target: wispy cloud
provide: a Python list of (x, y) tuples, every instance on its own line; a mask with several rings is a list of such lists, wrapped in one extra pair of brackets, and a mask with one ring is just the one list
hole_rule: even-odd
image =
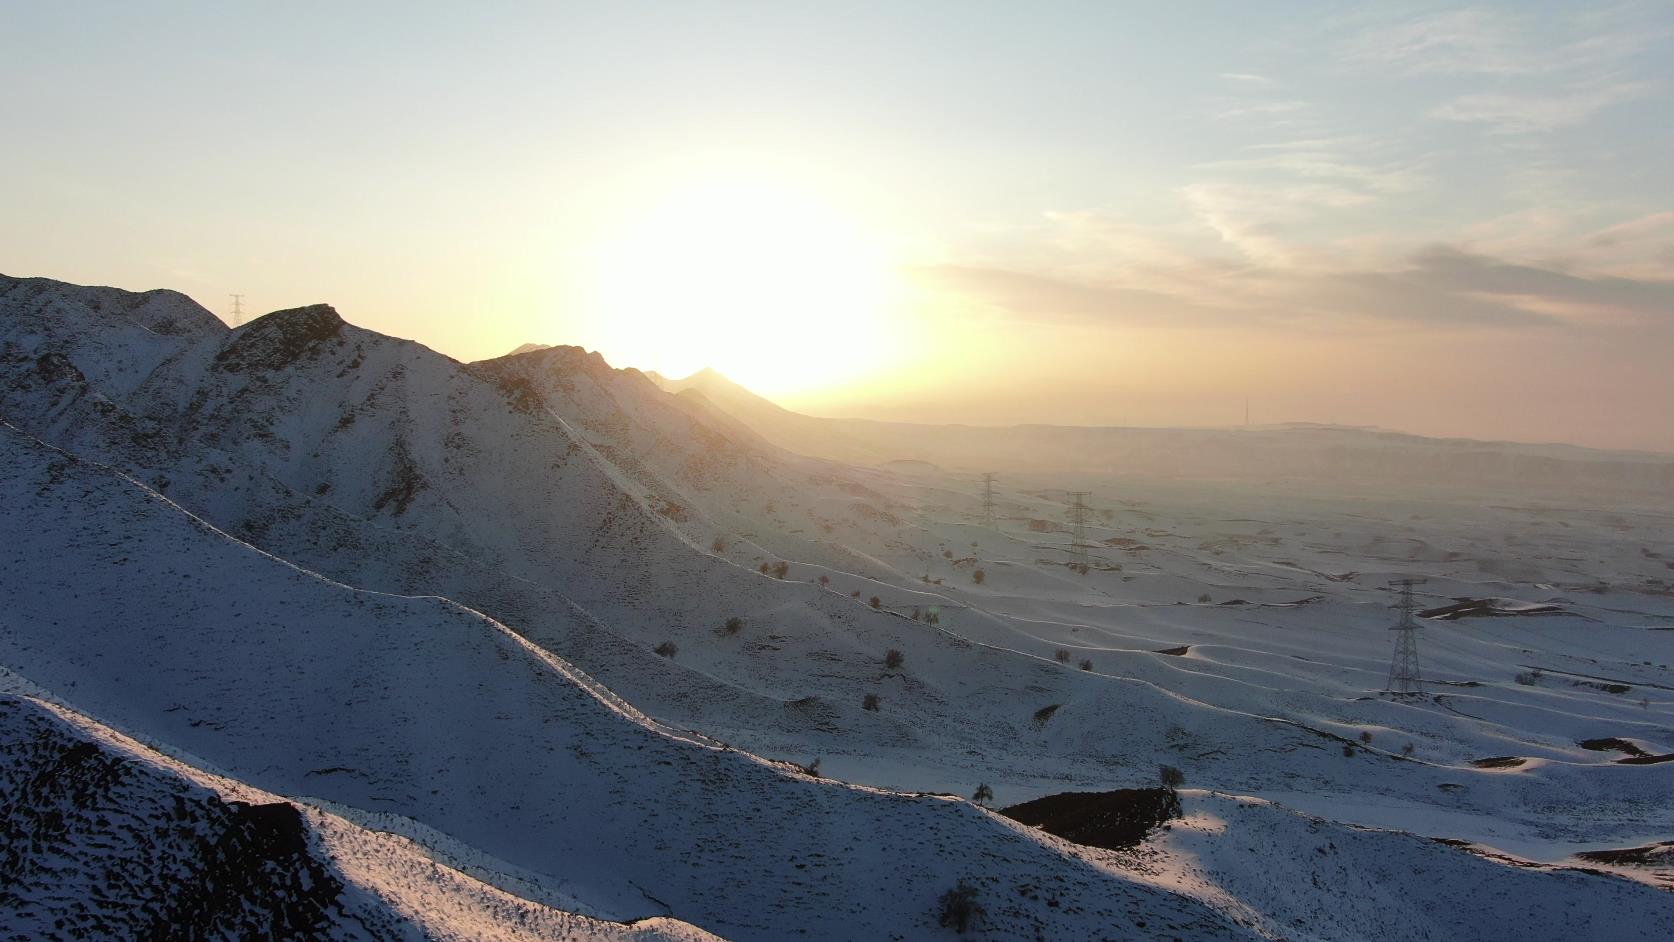
[(1532, 75), (1609, 67), (1647, 51), (1670, 35), (1666, 24), (1638, 22), (1624, 12), (1579, 10), (1560, 21), (1485, 9), (1468, 9), (1433, 13), (1360, 30), (1339, 44), (1338, 57), (1341, 61), (1390, 69), (1400, 74), (1504, 76)]
[(1434, 117), (1451, 121), (1481, 124), (1496, 134), (1521, 134), (1547, 132), (1582, 123), (1598, 112), (1613, 105), (1647, 95), (1658, 87), (1653, 83), (1642, 81), (1626, 81), (1596, 87), (1575, 89), (1563, 93), (1538, 95), (1517, 95), (1490, 93), (1464, 95), (1437, 106), (1430, 114)]
[(978, 266), (930, 266), (912, 272), (920, 283), (955, 294), (1019, 322), (1076, 325), (1231, 328), (1278, 324), (1315, 331), (1336, 332), (1380, 328), (1423, 327), (1428, 330), (1594, 330), (1629, 326), (1671, 331), (1668, 312), (1674, 309), (1674, 281), (1581, 274), (1467, 252), (1455, 247), (1439, 245), (1419, 250), (1388, 270), (1321, 271), (1258, 269), (1231, 271), (1217, 267), (1198, 272), (1197, 279), (1222, 285), (1221, 297), (1196, 297), (1125, 282)]
[(1278, 84), (1275, 80), (1267, 76), (1251, 73), (1223, 72), (1218, 74), (1220, 78), (1236, 85), (1251, 88), (1270, 88)]
[(1309, 103), (1301, 100), (1258, 100), (1244, 99), (1225, 103), (1215, 117), (1222, 119), (1247, 117), (1284, 115), (1302, 111), (1309, 107)]
[(1430, 14), (1406, 22), (1380, 26), (1357, 33), (1342, 44), (1338, 54), (1345, 61), (1390, 67), (1405, 74), (1519, 74), (1537, 70), (1537, 63), (1525, 54), (1517, 29), (1506, 17), (1486, 10), (1462, 10)]

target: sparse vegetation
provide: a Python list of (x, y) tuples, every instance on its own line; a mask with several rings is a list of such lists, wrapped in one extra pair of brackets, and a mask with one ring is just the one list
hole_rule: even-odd
[(726, 552), (727, 545), (723, 539), (717, 537), (712, 541), (711, 548), (712, 552), (719, 554)]
[(1411, 757), (1414, 753), (1415, 749), (1415, 745), (1411, 742), (1406, 742), (1402, 748), (1402, 756)]
[(1055, 659), (1061, 663), (1068, 663), (1071, 658), (1071, 653), (1066, 649), (1058, 649), (1055, 653)]
[(727, 619), (724, 624), (724, 630), (727, 635), (735, 635), (742, 629), (743, 621), (741, 617), (733, 616)]
[(1079, 668), (1084, 671), (1091, 671), (1093, 668), (1093, 662), (1089, 659), (1084, 659), (1079, 662)]
[(1207, 604), (1212, 602), (1211, 594), (1205, 593), (1198, 595), (1197, 601), (1202, 604)]
[(964, 934), (976, 925), (986, 915), (986, 910), (976, 899), (976, 889), (962, 879), (955, 887), (945, 892), (939, 899), (938, 920), (941, 927), (954, 929), (957, 933)]
[(830, 583), (830, 576), (823, 574), (819, 576), (819, 584), (822, 586), (828, 586)]
[(1061, 704), (1050, 704), (1039, 709), (1033, 714), (1032, 723), (1038, 729), (1043, 728), (1046, 723), (1051, 719), (1060, 708)]
[(1355, 745), (1351, 742), (1344, 742), (1342, 749), (1342, 754), (1346, 757), (1353, 757), (1356, 753)]
[(781, 561), (772, 566), (772, 574), (775, 578), (782, 579), (786, 578), (789, 568), (788, 563)]
[(660, 643), (654, 648), (654, 652), (659, 655), (668, 658), (674, 657), (678, 651), (677, 645), (669, 641), (665, 641)]
[(973, 582), (979, 585), (984, 584), (986, 577), (985, 571), (981, 569), (976, 569), (973, 573)]
[(1176, 767), (1163, 763), (1159, 768), (1159, 779), (1164, 788), (1176, 791), (1184, 782), (1184, 776), (1182, 771)]
[(1536, 685), (1543, 675), (1540, 670), (1536, 669), (1531, 671), (1521, 672), (1515, 675), (1514, 679), (1517, 684), (1527, 686)]
[(758, 568), (758, 571), (763, 574), (767, 574), (771, 571), (771, 567), (769, 563), (763, 561)]
[(981, 783), (972, 794), (972, 801), (979, 804), (985, 804), (993, 799), (994, 796), (991, 787), (985, 783)]
[(822, 777), (820, 770), (821, 759), (816, 757), (809, 763), (801, 767), (802, 772), (812, 777), (817, 778)]
[(904, 656), (900, 650), (896, 649), (889, 649), (886, 653), (884, 664), (889, 669), (897, 669), (901, 667), (904, 662)]
[(1364, 744), (1370, 744), (1373, 739), (1373, 734), (1369, 731), (1362, 731), (1359, 735), (1359, 740)]
[(879, 696), (875, 693), (866, 693), (863, 699), (863, 709), (874, 712), (879, 711)]
[(881, 609), (881, 599), (875, 595), (870, 598), (869, 603), (873, 609)]

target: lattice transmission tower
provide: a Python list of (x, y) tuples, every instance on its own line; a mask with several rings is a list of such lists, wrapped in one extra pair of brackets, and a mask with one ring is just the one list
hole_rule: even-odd
[(1090, 547), (1087, 536), (1086, 525), (1089, 508), (1085, 502), (1090, 492), (1070, 492), (1068, 495), (1073, 501), (1070, 507), (1070, 516), (1072, 528), (1070, 551), (1072, 565), (1084, 567), (1089, 565), (1088, 551)]
[(984, 527), (992, 529), (995, 525), (994, 506), (994, 493), (993, 484), (996, 475), (992, 472), (983, 473), (982, 514), (982, 522)]
[(229, 296), (233, 299), (232, 314), (233, 326), (237, 327), (242, 325), (244, 314), (242, 306), (243, 294), (232, 294)]
[(1418, 626), (1414, 619), (1416, 605), (1413, 594), (1413, 587), (1428, 581), (1421, 578), (1402, 578), (1388, 583), (1400, 590), (1400, 596), (1394, 607), (1401, 613), (1398, 623), (1389, 629), (1396, 632), (1394, 650), (1385, 691), (1396, 696), (1413, 696), (1423, 694), (1416, 641)]

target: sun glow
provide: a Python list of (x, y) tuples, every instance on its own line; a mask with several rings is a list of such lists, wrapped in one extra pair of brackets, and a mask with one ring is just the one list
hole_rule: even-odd
[(589, 269), (592, 285), (586, 305), (602, 352), (613, 364), (657, 371), (676, 379), (708, 366), (760, 393), (773, 395), (806, 393), (853, 383), (894, 357), (893, 323), (899, 298), (897, 279), (883, 242), (835, 207), (802, 189), (759, 180), (728, 180), (687, 187), (658, 200), (601, 243)]

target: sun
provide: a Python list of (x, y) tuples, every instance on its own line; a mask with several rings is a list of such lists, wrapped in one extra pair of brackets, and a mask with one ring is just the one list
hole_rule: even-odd
[(638, 367), (678, 378), (708, 366), (764, 395), (798, 394), (852, 383), (894, 357), (891, 325), (898, 296), (895, 272), (882, 240), (812, 190), (761, 179), (714, 179), (666, 193), (601, 241), (591, 261), (585, 310), (602, 353), (615, 365)]

